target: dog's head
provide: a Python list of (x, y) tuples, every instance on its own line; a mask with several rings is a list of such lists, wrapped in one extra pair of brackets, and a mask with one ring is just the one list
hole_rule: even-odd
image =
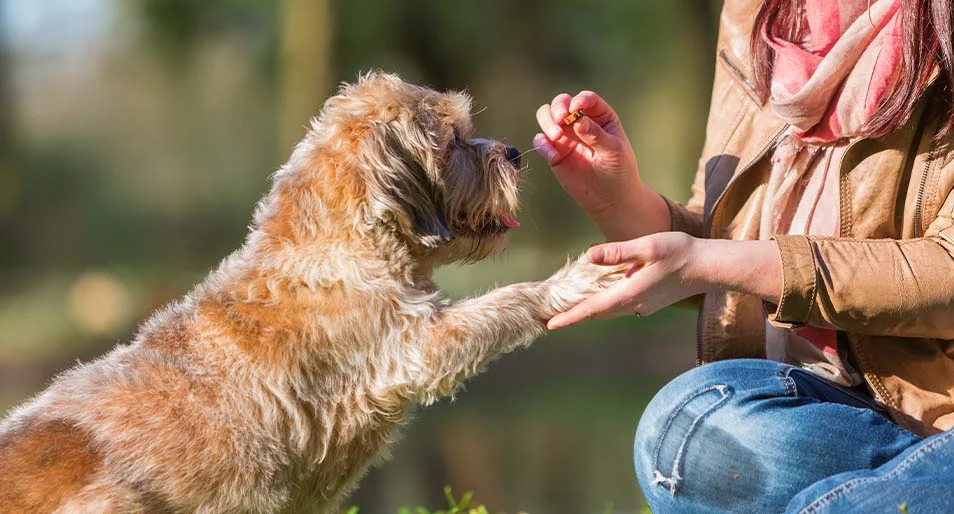
[(439, 92), (406, 83), (397, 76), (377, 72), (361, 76), (357, 83), (343, 85), (338, 94), (327, 101), (316, 123), (315, 130), (321, 147), (346, 146), (337, 150), (350, 153), (357, 194), (364, 197), (362, 205), (369, 222), (389, 228), (415, 249), (443, 261), (481, 259), (503, 244), (503, 234), (519, 225), (514, 216), (518, 206), (519, 151), (500, 142), (472, 137), (471, 97), (461, 92)]

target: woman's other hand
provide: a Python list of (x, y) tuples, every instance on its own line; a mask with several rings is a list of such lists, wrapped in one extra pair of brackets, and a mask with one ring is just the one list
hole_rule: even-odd
[(552, 318), (547, 325), (551, 330), (568, 326), (590, 319), (602, 319), (622, 315), (649, 315), (664, 307), (695, 295), (718, 290), (732, 290), (759, 297), (770, 302), (777, 302), (782, 293), (782, 272), (780, 255), (775, 241), (743, 241), (698, 239), (682, 232), (663, 232), (627, 241), (602, 244), (589, 248), (587, 255), (591, 262), (604, 265), (633, 264), (626, 278), (585, 300), (569, 310)]

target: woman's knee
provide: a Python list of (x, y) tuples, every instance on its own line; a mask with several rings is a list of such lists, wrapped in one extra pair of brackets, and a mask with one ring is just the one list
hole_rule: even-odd
[(735, 360), (715, 363), (693, 369), (677, 377), (658, 392), (643, 413), (637, 431), (634, 449), (636, 473), (645, 495), (652, 505), (657, 501), (699, 502), (696, 506), (731, 505), (731, 496), (750, 497), (765, 484), (759, 484), (761, 459), (750, 450), (752, 439), (760, 435), (749, 433), (751, 427), (763, 423), (750, 423), (752, 416), (770, 415), (770, 409), (752, 409), (753, 402), (761, 398), (775, 398), (792, 394), (784, 365), (765, 360)]
[[(686, 449), (690, 442), (698, 436), (707, 437), (719, 434), (713, 430), (712, 421), (735, 424), (732, 401), (738, 388), (740, 375), (768, 374), (773, 375), (776, 364), (766, 361), (740, 361), (721, 361), (692, 369), (678, 376), (657, 392), (642, 414), (637, 430), (634, 449), (635, 463), (640, 478), (650, 478), (654, 485), (670, 490), (677, 489), (682, 475), (681, 468), (684, 463)], [(716, 412), (721, 412), (715, 420), (706, 420)]]

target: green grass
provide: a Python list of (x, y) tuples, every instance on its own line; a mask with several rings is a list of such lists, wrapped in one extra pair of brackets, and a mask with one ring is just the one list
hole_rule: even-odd
[[(397, 514), (490, 514), (485, 505), (473, 503), (473, 492), (464, 493), (458, 500), (454, 496), (450, 486), (444, 486), (444, 494), (448, 503), (448, 507), (440, 510), (432, 511), (427, 508), (420, 506), (412, 508), (406, 507), (402, 507), (398, 509)], [(345, 511), (345, 514), (359, 514), (359, 507), (354, 506)]]

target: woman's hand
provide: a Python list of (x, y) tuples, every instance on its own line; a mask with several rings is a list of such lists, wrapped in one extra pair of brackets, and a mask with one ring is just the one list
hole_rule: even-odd
[[(609, 240), (620, 240), (668, 229), (670, 223), (668, 209), (663, 200), (641, 181), (635, 155), (617, 114), (598, 94), (585, 90), (573, 97), (564, 93), (555, 97), (551, 103), (542, 105), (535, 114), (543, 132), (536, 135), (533, 142), (536, 150), (551, 166), (557, 179), (565, 190), (597, 225)], [(562, 124), (563, 117), (582, 109), (586, 115), (568, 127)]]
[(551, 330), (572, 325), (584, 320), (636, 314), (644, 316), (691, 296), (719, 290), (732, 290), (760, 297), (766, 301), (777, 302), (782, 293), (782, 269), (777, 244), (773, 241), (741, 241), (698, 239), (681, 232), (663, 232), (628, 241), (598, 245), (588, 249), (587, 256), (593, 264), (614, 265), (628, 262), (633, 265), (625, 279), (583, 301), (568, 311), (552, 318), (547, 325)]

